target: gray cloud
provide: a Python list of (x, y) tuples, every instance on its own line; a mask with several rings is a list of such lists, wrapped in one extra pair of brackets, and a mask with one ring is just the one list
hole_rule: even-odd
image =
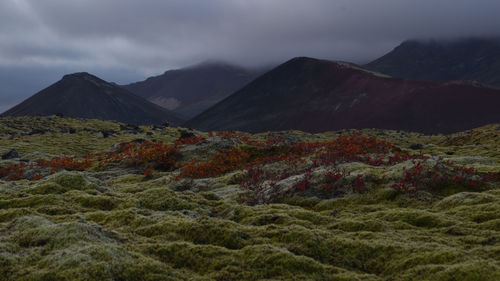
[(250, 66), (281, 62), (295, 56), (309, 56), (358, 62), (365, 62), (383, 54), (404, 40), (410, 38), (449, 38), (475, 36), (498, 36), (500, 3), (496, 0), (272, 0), (58, 0), (2, 0), (0, 4), (0, 76), (0, 80), (4, 86), (0, 91), (0, 104), (7, 104), (6, 100), (17, 101), (35, 92), (49, 82), (54, 82), (66, 71), (91, 71), (108, 80), (126, 83), (176, 67), (181, 67), (209, 59), (220, 59)]

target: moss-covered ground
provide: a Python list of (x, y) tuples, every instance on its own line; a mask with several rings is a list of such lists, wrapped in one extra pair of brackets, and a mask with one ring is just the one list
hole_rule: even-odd
[[(179, 170), (155, 172), (153, 176), (145, 176), (142, 170), (118, 166), (105, 169), (91, 168), (84, 171), (58, 171), (39, 180), (0, 181), (0, 280), (500, 280), (500, 188), (493, 183), (480, 190), (455, 189), (439, 193), (422, 190), (412, 193), (398, 191), (382, 182), (362, 192), (349, 192), (326, 198), (310, 192), (302, 196), (290, 196), (276, 203), (247, 204), (239, 200), (242, 171), (233, 171), (217, 177), (184, 181), (170, 180)], [(141, 126), (137, 128), (113, 122), (53, 117), (0, 118), (0, 155), (14, 149), (19, 152), (21, 158), (1, 160), (0, 166), (56, 156), (76, 156), (112, 150), (116, 144), (140, 139), (173, 143), (185, 129)], [(413, 133), (362, 129), (361, 134), (387, 140), (402, 150), (434, 157), (439, 156), (482, 172), (500, 172), (500, 125), (491, 125), (470, 131), (449, 135), (426, 136)], [(207, 160), (218, 149), (234, 146), (231, 142), (199, 132), (193, 133), (210, 139), (207, 143), (180, 146), (184, 162), (194, 157)], [(308, 142), (331, 140), (346, 132), (329, 132), (315, 135), (295, 131), (258, 134), (250, 137), (261, 140), (270, 135)], [(388, 167), (374, 167), (361, 163), (350, 163), (343, 166), (355, 174), (389, 175), (405, 163)]]

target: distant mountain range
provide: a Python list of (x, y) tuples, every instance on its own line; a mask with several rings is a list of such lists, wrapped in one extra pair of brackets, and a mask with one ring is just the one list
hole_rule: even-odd
[(423, 41), (413, 40), (404, 42), (386, 55), (366, 65), (366, 68), (398, 78), (407, 78), (419, 80), (425, 80), (441, 82), (456, 80), (475, 80), (484, 84), (496, 87), (500, 87), (500, 38), (473, 38), (460, 40), (440, 41), (433, 40)]
[(137, 125), (142, 124), (160, 124), (166, 122), (178, 125), (184, 121), (176, 114), (135, 95), (115, 84), (109, 83), (97, 77), (87, 73), (77, 73), (64, 76), (61, 80), (36, 94), (2, 114), (2, 116), (27, 116), (61, 114), (65, 116), (109, 120), (113, 120)]
[(149, 78), (143, 81), (122, 86), (126, 89), (150, 101), (163, 107), (188, 117), (193, 117), (241, 88), (264, 72), (259, 70), (251, 70), (241, 67), (225, 63), (217, 62), (211, 62), (174, 70), (170, 70), (161, 75)]
[(258, 78), (234, 94), (184, 124), (185, 126), (206, 131), (215, 130), (237, 130), (255, 132), (296, 129), (311, 132), (317, 132), (350, 128), (372, 128), (397, 129), (429, 133), (446, 133), (464, 130), (490, 123), (500, 122), (500, 90), (475, 86), (471, 83), (456, 82), (445, 83), (389, 78), (362, 68), (353, 64), (307, 58), (296, 58), (287, 62)]
[(446, 41), (406, 41), (386, 55), (362, 67), (350, 63), (315, 59), (302, 57), (293, 59), (266, 73), (262, 70), (251, 70), (224, 63), (203, 63), (190, 67), (167, 71), (162, 75), (149, 78), (144, 81), (122, 86), (107, 82), (87, 73), (77, 73), (64, 76), (62, 80), (41, 91), (3, 114), (5, 116), (62, 114), (66, 116), (103, 119), (135, 124), (157, 124), (166, 122), (202, 130), (237, 130), (255, 132), (296, 129), (311, 132), (356, 128), (396, 129), (429, 133), (447, 133), (465, 130), (487, 124), (500, 122), (500, 77), (500, 39), (483, 39)]

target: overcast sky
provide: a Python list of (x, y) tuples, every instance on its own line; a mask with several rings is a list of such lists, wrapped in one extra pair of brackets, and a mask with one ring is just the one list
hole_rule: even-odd
[(123, 84), (143, 79), (148, 76), (162, 73), (166, 70), (190, 65), (207, 60), (221, 60), (249, 66), (279, 63), (295, 56), (307, 56), (365, 63), (389, 51), (402, 41), (409, 38), (450, 38), (476, 36), (497, 36), (500, 32), (500, 0), (495, 0), (0, 0), (0, 112), (56, 81), (65, 73), (85, 71), (95, 74), (106, 80)]

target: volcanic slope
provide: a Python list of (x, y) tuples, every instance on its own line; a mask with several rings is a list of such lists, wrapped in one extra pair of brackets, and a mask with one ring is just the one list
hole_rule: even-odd
[(206, 131), (215, 130), (237, 130), (255, 132), (295, 129), (310, 132), (318, 132), (331, 130), (359, 128), (398, 129), (426, 133), (447, 133), (469, 129), (491, 123), (500, 122), (500, 90), (475, 86), (470, 83), (462, 82), (441, 83), (390, 78), (364, 69), (353, 64), (301, 57), (290, 60), (255, 80), (237, 92), (206, 111), (185, 123), (184, 126)]
[(483, 84), (500, 87), (500, 38), (471, 38), (451, 41), (420, 41), (412, 40), (406, 41), (384, 56), (366, 65), (366, 68), (387, 74), (393, 77), (442, 82), (456, 80), (475, 80)]
[(208, 62), (180, 69), (166, 71), (164, 74), (146, 79), (146, 80), (123, 86), (124, 88), (161, 106), (179, 113), (185, 116), (192, 117), (200, 113), (241, 88), (261, 74), (261, 71), (256, 71), (237, 66), (219, 62)]
[(32, 96), (26, 100), (2, 114), (4, 116), (28, 116), (61, 114), (65, 116), (106, 120), (113, 120), (133, 124), (160, 124), (166, 122), (173, 124), (180, 124), (183, 120), (178, 115), (133, 94), (115, 84), (109, 83), (97, 77), (83, 72), (65, 75), (61, 80)]

